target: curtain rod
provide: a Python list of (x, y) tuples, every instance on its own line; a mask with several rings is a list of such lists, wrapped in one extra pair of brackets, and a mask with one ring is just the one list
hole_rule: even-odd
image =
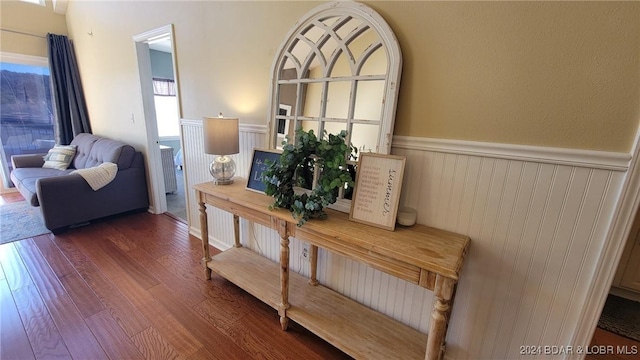
[(18, 34), (35, 37), (46, 39), (46, 37), (44, 36), (32, 34), (30, 33), (13, 30), (10, 29), (0, 28), (1, 31), (4, 31)]

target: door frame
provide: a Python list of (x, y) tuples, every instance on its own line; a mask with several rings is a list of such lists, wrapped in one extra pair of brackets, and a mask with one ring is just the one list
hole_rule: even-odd
[[(182, 112), (179, 88), (179, 78), (176, 64), (175, 37), (173, 23), (133, 36), (136, 51), (142, 97), (143, 111), (145, 122), (147, 145), (147, 152), (149, 175), (151, 204), (149, 211), (154, 214), (159, 214), (167, 211), (167, 205), (160, 149), (159, 144), (159, 138), (153, 90), (149, 42), (161, 36), (169, 35), (172, 48), (172, 63), (176, 88), (176, 95), (178, 114), (178, 119), (182, 119)], [(182, 130), (180, 126), (179, 131), (180, 142), (182, 148)]]

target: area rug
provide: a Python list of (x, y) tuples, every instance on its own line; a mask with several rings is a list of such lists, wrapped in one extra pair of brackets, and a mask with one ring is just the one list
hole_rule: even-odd
[(640, 302), (630, 300), (609, 294), (598, 324), (598, 327), (625, 337), (638, 341), (640, 341)]
[(0, 204), (0, 244), (32, 237), (50, 232), (45, 226), (38, 207), (31, 206), (25, 201)]

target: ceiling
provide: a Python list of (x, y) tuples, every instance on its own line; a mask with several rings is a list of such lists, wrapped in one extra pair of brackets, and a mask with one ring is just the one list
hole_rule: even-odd
[(159, 51), (164, 52), (171, 53), (172, 51), (171, 41), (169, 35), (168, 35), (164, 38), (158, 39), (150, 41), (149, 42), (149, 47), (150, 49)]

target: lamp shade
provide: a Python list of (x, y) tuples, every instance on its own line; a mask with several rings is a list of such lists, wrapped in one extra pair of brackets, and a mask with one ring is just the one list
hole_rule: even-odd
[(205, 153), (213, 155), (227, 155), (239, 153), (239, 120), (236, 118), (212, 117), (204, 117), (203, 120), (204, 147)]

